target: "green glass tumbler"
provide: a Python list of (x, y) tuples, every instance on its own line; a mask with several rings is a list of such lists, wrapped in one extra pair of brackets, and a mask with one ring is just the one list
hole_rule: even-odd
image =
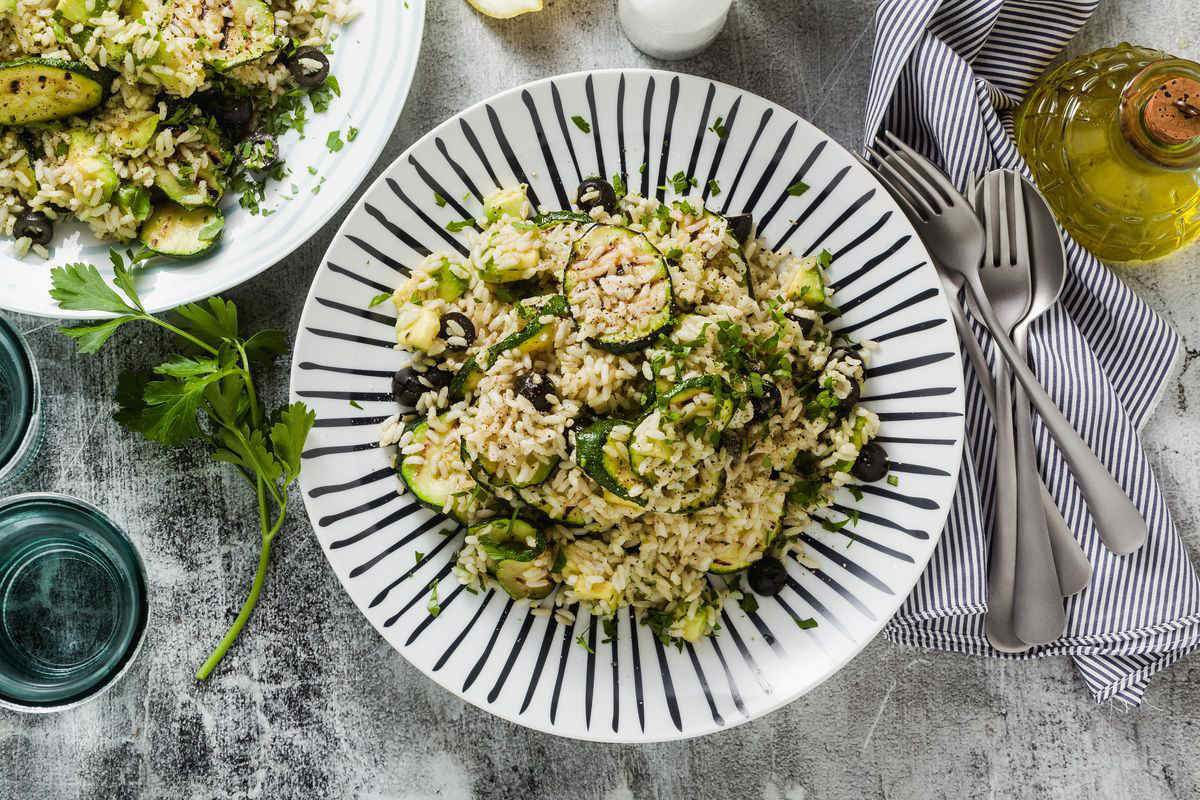
[(0, 485), (16, 478), (33, 460), (38, 450), (42, 429), (40, 410), (40, 386), (36, 364), (24, 339), (16, 329), (0, 317)]
[(67, 709), (94, 698), (113, 685), (131, 666), (145, 637), (148, 613), (145, 573), (140, 556), (123, 532), (98, 509), (80, 500), (56, 494), (23, 494), (0, 500), (0, 706), (19, 711), (42, 712)]

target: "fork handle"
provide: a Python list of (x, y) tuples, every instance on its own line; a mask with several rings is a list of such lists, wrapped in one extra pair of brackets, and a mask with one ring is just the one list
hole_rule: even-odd
[(1002, 652), (1022, 652), (1028, 649), (1026, 642), (1017, 634), (1015, 626), (1016, 580), (1018, 554), (1017, 499), (1018, 485), (1014, 449), (1011, 384), (1001, 363), (997, 365), (999, 374), (995, 388), (996, 409), (995, 478), (995, 504), (993, 532), (989, 549), (988, 572), (988, 604), (985, 619), (985, 633), (993, 647)]
[(997, 333), (1004, 330), (987, 300), (977, 273), (964, 276), (975, 304), (999, 348), (1059, 447), (1080, 488), (1101, 538), (1109, 549), (1120, 556), (1130, 553), (1141, 547), (1148, 535), (1148, 525), (1134, 504), (1042, 388), (1008, 336)]
[[(1026, 395), (1019, 386), (1015, 393), (1015, 418), (1016, 448), (1021, 501), (1018, 524), (1021, 528), (1032, 527), (1049, 538), (1061, 596), (1067, 597), (1082, 591), (1090, 582), (1091, 566), (1040, 477), (1036, 447), (1033, 436), (1031, 409)], [(1018, 351), (1028, 363), (1028, 331), (1026, 326), (1019, 326), (1013, 337)]]

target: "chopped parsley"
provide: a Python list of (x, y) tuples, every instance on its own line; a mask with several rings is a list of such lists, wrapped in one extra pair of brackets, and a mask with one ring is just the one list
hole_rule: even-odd
[(724, 123), (723, 117), (718, 116), (712, 125), (709, 129), (721, 139), (725, 139), (727, 135), (727, 128)]
[(616, 641), (618, 636), (618, 625), (615, 618), (610, 617), (602, 620), (602, 628), (606, 636), (601, 643), (605, 644)]
[(330, 152), (339, 152), (344, 146), (339, 130), (334, 130), (329, 133), (326, 141), (326, 145)]
[(429, 599), (427, 603), (427, 609), (430, 615), (435, 617), (440, 613), (441, 608), (438, 602), (437, 586), (438, 584), (437, 579), (428, 584), (431, 591)]
[(572, 115), (571, 120), (575, 125), (575, 126), (584, 133), (591, 133), (591, 127), (587, 120), (585, 120), (581, 115)]
[(381, 292), (373, 297), (368, 304), (368, 308), (372, 308), (385, 302), (391, 298), (392, 294), (389, 292)]
[(418, 565), (423, 559), (425, 554), (417, 550), (414, 554), (415, 558), (415, 561)]
[(718, 196), (721, 192), (720, 187), (716, 179), (710, 179), (707, 184), (708, 190), (711, 196)]
[(627, 187), (621, 175), (618, 173), (612, 176), (611, 182), (618, 200), (626, 196), (627, 194)]
[(660, 642), (665, 645), (674, 644), (678, 650), (683, 651), (683, 644), (681, 640), (671, 637), (668, 631), (674, 623), (674, 617), (664, 611), (650, 608), (642, 617), (642, 624), (649, 628)]
[(755, 595), (748, 591), (743, 591), (742, 596), (738, 602), (740, 607), (745, 613), (750, 614), (754, 613), (759, 609), (759, 604)]
[(898, 486), (899, 482), (899, 477), (893, 474), (887, 476), (887, 483), (893, 487)]
[(347, 132), (347, 141), (352, 142), (356, 139), (359, 133), (359, 129), (353, 126), (350, 126)]
[(864, 495), (861, 489), (857, 486), (849, 485), (847, 487), (851, 494), (855, 499), (857, 501), (861, 501)]
[(672, 205), (683, 213), (694, 217), (699, 216), (700, 211), (689, 203), (683, 200), (679, 200), (674, 202)]
[(590, 654), (594, 654), (594, 651), (588, 643), (584, 633), (581, 632), (576, 638), (575, 642)]
[(348, 402), (352, 407), (359, 410), (363, 410), (363, 408), (358, 402), (352, 399)]
[(475, 219), (465, 219), (467, 220), (453, 221), (446, 224), (446, 229), (451, 232), (459, 232), (469, 227), (472, 227), (475, 223)]
[(685, 193), (688, 189), (697, 185), (696, 178), (687, 176), (682, 170), (669, 177), (670, 187), (664, 186), (659, 188), (665, 189), (672, 188), (676, 194)]
[(678, 264), (681, 260), (684, 252), (679, 248), (672, 248), (664, 254), (666, 260), (674, 264)]
[(801, 196), (811, 188), (805, 183), (801, 181), (797, 181), (787, 188), (787, 194), (793, 196)]
[(806, 630), (818, 627), (818, 623), (815, 619), (810, 617), (811, 618), (799, 619), (795, 620), (798, 627), (804, 630)]
[(641, 174), (645, 174), (647, 170), (647, 163), (643, 162), (639, 167), (639, 173)]
[(439, 207), (445, 207), (447, 203), (446, 199), (439, 194), (435, 192), (433, 196), (435, 204)]

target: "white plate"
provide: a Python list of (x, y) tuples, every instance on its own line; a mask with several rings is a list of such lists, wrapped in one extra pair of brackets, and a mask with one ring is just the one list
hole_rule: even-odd
[[(414, 145), (372, 186), (347, 219), (316, 275), (300, 325), (292, 373), (292, 395), (314, 406), (319, 417), (303, 460), (303, 495), (321, 545), (343, 585), (372, 625), (414, 665), (450, 691), (507, 720), (557, 734), (595, 740), (646, 742), (704, 734), (751, 719), (796, 698), (834, 673), (872, 639), (912, 589), (939, 538), (954, 490), (963, 440), (963, 397), (958, 344), (939, 281), (910, 225), (888, 195), (842, 148), (799, 117), (752, 94), (695, 77), (643, 69), (565, 75), (506, 92), (449, 120)], [(827, 247), (836, 256), (830, 273), (844, 316), (834, 325), (878, 342), (863, 399), (883, 420), (880, 440), (890, 453), (900, 483), (865, 486), (861, 502), (843, 490), (837, 507), (859, 509), (860, 521), (842, 533), (814, 527), (807, 547), (820, 569), (789, 563), (790, 585), (750, 615), (732, 603), (722, 615), (720, 634), (677, 653), (622, 611), (613, 642), (584, 614), (572, 627), (532, 616), (501, 593), (469, 594), (448, 575), (459, 538), (438, 532), (457, 527), (399, 492), (386, 453), (375, 445), (377, 424), (397, 409), (390, 395), (390, 375), (409, 359), (394, 349), (390, 303), (367, 309), (371, 297), (392, 287), (425, 250), (461, 247), (460, 236), (446, 232), (446, 222), (481, 213), (480, 196), (496, 186), (527, 182), (541, 204), (563, 207), (582, 176), (623, 172), (632, 191), (651, 192), (681, 169), (704, 185), (715, 176), (722, 191), (707, 203), (717, 211), (753, 211), (772, 247), (784, 242), (800, 253)], [(427, 611), (430, 584), (438, 580), (439, 615)], [(798, 179), (812, 188), (797, 198), (785, 190)], [(723, 117), (727, 139), (708, 131), (716, 117)], [(569, 121), (576, 114), (592, 122), (586, 134)], [(803, 630), (796, 621), (812, 617), (819, 626)], [(438, 208), (435, 191), (449, 202)]]
[[(417, 63), (424, 18), (425, 0), (354, 0), (363, 13), (348, 25), (334, 27), (338, 35), (331, 60), (331, 72), (339, 82), (341, 94), (322, 115), (310, 112), (304, 139), (290, 131), (280, 142), (291, 175), (273, 185), (262, 207), (277, 209), (271, 216), (252, 215), (238, 206), (238, 198), (231, 192), (224, 204), (227, 222), (221, 243), (211, 254), (194, 261), (163, 261), (139, 275), (138, 290), (149, 311), (159, 311), (210, 296), (236, 286), (282, 260), (319, 230), (355, 191), (389, 139), (405, 101)], [(0, 240), (0, 309), (61, 318), (90, 318), (96, 313), (62, 311), (49, 295), (51, 266), (78, 261), (91, 262), (111, 277), (108, 254), (111, 244), (98, 241), (83, 224), (58, 225), (52, 256), (47, 262), (34, 254), (17, 260), (10, 239)], [(345, 140), (349, 126), (358, 128), (358, 137), (334, 154), (326, 147), (329, 132), (339, 128)], [(292, 184), (299, 189), (293, 197)]]

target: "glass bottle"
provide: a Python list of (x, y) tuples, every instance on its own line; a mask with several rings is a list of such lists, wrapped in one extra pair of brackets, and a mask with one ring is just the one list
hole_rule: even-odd
[(1103, 260), (1117, 262), (1148, 261), (1163, 257), (1200, 238), (1200, 64), (1125, 43), (1072, 60), (1049, 73), (1032, 89), (1016, 120), (1017, 146), (1060, 223), (1082, 245)]

